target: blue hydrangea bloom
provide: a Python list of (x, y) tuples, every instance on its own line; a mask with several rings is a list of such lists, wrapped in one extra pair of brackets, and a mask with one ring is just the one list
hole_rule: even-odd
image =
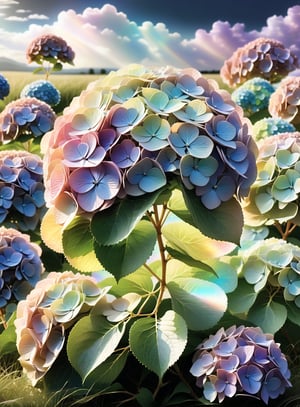
[(272, 117), (268, 117), (257, 121), (253, 126), (253, 135), (257, 141), (258, 140), (271, 136), (282, 133), (288, 133), (296, 131), (296, 127), (291, 123), (285, 119)]
[(2, 226), (0, 229), (0, 307), (5, 308), (8, 303), (14, 303), (24, 299), (39, 280), (44, 269), (41, 259), (41, 250), (38, 245), (30, 241), (29, 236), (14, 229), (6, 228)]
[(59, 90), (49, 81), (45, 80), (38, 80), (33, 82), (26, 85), (22, 90), (20, 96), (23, 97), (33, 97), (42, 101), (46, 103), (51, 106), (55, 106), (59, 103), (61, 99), (61, 95)]
[(9, 83), (6, 78), (2, 75), (0, 73), (0, 99), (2, 99), (2, 100), (8, 95), (10, 91), (10, 87)]

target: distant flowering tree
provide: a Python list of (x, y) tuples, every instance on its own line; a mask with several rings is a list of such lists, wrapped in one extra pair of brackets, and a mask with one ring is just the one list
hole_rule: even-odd
[(0, 100), (2, 100), (8, 95), (10, 91), (10, 87), (9, 83), (5, 77), (1, 74), (0, 75)]
[(45, 34), (34, 38), (27, 48), (26, 53), (27, 60), (29, 64), (34, 62), (42, 66), (34, 71), (36, 72), (45, 71), (46, 75), (47, 80), (49, 75), (52, 71), (60, 71), (63, 67), (62, 63), (67, 63), (73, 65), (73, 61), (75, 57), (75, 54), (73, 50), (67, 43), (64, 39), (56, 35), (52, 34)]
[(256, 77), (260, 77), (265, 79), (272, 83), (274, 82), (278, 82), (292, 71), (299, 68), (299, 62), (297, 56), (295, 55), (279, 41), (272, 39), (262, 38), (258, 38), (237, 49), (230, 58), (225, 61), (220, 71), (220, 75), (223, 82), (231, 87), (238, 86), (250, 79)]
[(25, 85), (20, 94), (20, 98), (26, 97), (35, 98), (44, 102), (51, 106), (55, 106), (61, 101), (61, 96), (60, 92), (52, 83), (47, 80), (38, 80)]
[(36, 155), (25, 151), (5, 150), (0, 152), (0, 220), (1, 224), (19, 229), (23, 231), (31, 230), (35, 230), (39, 223), (45, 210), (43, 175), (43, 168), (42, 159)]
[(280, 347), (274, 340), (273, 335), (265, 333), (258, 327), (233, 326), (225, 330), (221, 327), (215, 335), (211, 335), (199, 345), (193, 359), (193, 364), (190, 370), (191, 374), (197, 378), (196, 384), (203, 389), (204, 397), (212, 403), (216, 398), (221, 403), (226, 397), (231, 398), (238, 394), (247, 394), (261, 400), (266, 404), (272, 399), (276, 399), (280, 395), (284, 393), (287, 388), (291, 386), (290, 380), (290, 373), (285, 355), (281, 352)]
[(299, 108), (300, 100), (300, 76), (288, 76), (281, 81), (278, 85), (275, 92), (271, 95), (269, 105), (269, 111), (272, 117), (276, 118), (280, 118), (285, 120), (297, 126), (300, 126), (300, 112)]
[(46, 103), (33, 97), (26, 98), (21, 98), (7, 104), (4, 109), (0, 114), (0, 143), (5, 144), (17, 139), (21, 141), (30, 138), (40, 137), (53, 128), (56, 115), (52, 108)]

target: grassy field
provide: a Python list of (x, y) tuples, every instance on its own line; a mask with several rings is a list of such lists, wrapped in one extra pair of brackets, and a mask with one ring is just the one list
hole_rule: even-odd
[[(74, 96), (78, 96), (83, 89), (91, 82), (96, 80), (102, 76), (100, 75), (76, 74), (53, 74), (49, 79), (53, 84), (61, 93), (61, 102), (53, 108), (57, 113), (61, 112), (65, 106), (69, 105)], [(0, 111), (2, 111), (6, 104), (13, 100), (19, 99), (21, 92), (25, 85), (34, 81), (44, 79), (44, 75), (39, 74), (35, 74), (31, 72), (25, 72), (5, 71), (0, 73), (8, 80), (10, 87), (10, 93), (2, 102), (0, 99)]]
[[(69, 105), (74, 96), (78, 96), (82, 90), (86, 88), (89, 83), (102, 77), (104, 75), (76, 74), (59, 74), (52, 74), (49, 79), (53, 84), (61, 92), (61, 102), (53, 109), (58, 113), (62, 112), (63, 108)], [(4, 109), (5, 105), (11, 101), (18, 99), (23, 88), (27, 84), (37, 80), (44, 79), (44, 75), (40, 74), (35, 74), (31, 72), (23, 72), (5, 71), (0, 73), (8, 80), (10, 87), (10, 93), (2, 102), (0, 99), (0, 112)], [(205, 74), (204, 77), (215, 79), (219, 84), (220, 88), (227, 89), (221, 81), (219, 75), (215, 74)]]

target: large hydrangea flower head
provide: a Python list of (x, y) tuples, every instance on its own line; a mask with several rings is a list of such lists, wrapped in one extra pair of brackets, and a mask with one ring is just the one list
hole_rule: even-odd
[(10, 86), (8, 81), (4, 75), (0, 74), (0, 100), (3, 100), (9, 94), (10, 90)]
[(117, 201), (126, 197), (136, 197), (157, 191), (167, 186), (169, 180), (174, 178), (196, 194), (205, 207), (213, 209), (235, 196), (245, 196), (256, 176), (256, 146), (251, 136), (251, 124), (243, 115), (242, 109), (233, 102), (229, 93), (220, 89), (215, 82), (203, 77), (199, 71), (191, 68), (180, 70), (170, 68), (151, 70), (139, 65), (112, 72), (104, 78), (91, 83), (65, 110), (63, 115), (57, 119), (53, 130), (44, 136), (41, 145), (44, 156), (44, 168), (47, 206), (65, 215), (65, 221), (78, 213), (90, 216), (111, 206)]
[(226, 397), (231, 398), (237, 394), (247, 395), (257, 397), (266, 404), (272, 399), (276, 399), (285, 392), (287, 388), (291, 387), (290, 378), (290, 373), (285, 355), (281, 352), (280, 345), (274, 341), (273, 335), (264, 333), (259, 327), (233, 326), (225, 330), (222, 328), (215, 334), (203, 341), (198, 347), (193, 359), (193, 364), (190, 370), (191, 374), (197, 378), (196, 385), (203, 389), (204, 397), (211, 402), (215, 400), (222, 402)]
[(51, 272), (43, 279), (38, 282), (33, 290), (28, 294), (26, 298), (18, 303), (15, 323), (17, 338), (17, 348), (20, 355), (19, 362), (34, 386), (48, 371), (58, 356), (65, 342), (65, 330), (71, 326), (79, 315), (88, 311), (92, 308), (107, 291), (107, 287), (103, 288), (99, 288), (97, 281), (94, 277), (68, 271), (62, 273), (56, 272)]
[(257, 121), (253, 124), (253, 135), (256, 141), (278, 134), (283, 133), (287, 133), (296, 132), (296, 128), (293, 124), (286, 120), (281, 118), (269, 117), (264, 118)]
[(27, 48), (26, 55), (28, 63), (37, 62), (35, 63), (42, 64), (45, 60), (51, 63), (55, 63), (59, 62), (73, 64), (75, 54), (73, 50), (67, 43), (64, 39), (56, 35), (50, 34), (43, 34), (33, 39)]
[(288, 76), (280, 82), (276, 89), (276, 91), (271, 95), (269, 103), (269, 112), (271, 116), (277, 118), (281, 118), (290, 122), (296, 125), (300, 125), (300, 112), (299, 108), (300, 102), (300, 76)]
[(24, 137), (40, 137), (53, 128), (56, 115), (52, 108), (46, 103), (33, 97), (20, 98), (7, 104), (4, 109), (0, 114), (0, 140), (3, 145), (17, 138)]
[(34, 230), (40, 221), (45, 211), (44, 189), (43, 178), (43, 166), (42, 159), (37, 155), (24, 151), (7, 150), (0, 152), (0, 222), (5, 225), (15, 227), (23, 231), (30, 230)]
[(245, 224), (249, 226), (273, 225), (277, 221), (281, 223), (292, 219), (297, 223), (297, 217), (299, 205), (300, 181), (300, 132), (293, 132), (291, 133), (282, 133), (260, 140), (259, 144), (259, 152), (257, 160), (257, 166), (258, 174), (256, 180), (251, 186), (249, 195), (243, 200), (243, 205), (245, 220)]
[(25, 85), (21, 92), (19, 97), (23, 98), (26, 97), (35, 98), (44, 102), (51, 106), (55, 106), (61, 101), (61, 96), (60, 92), (50, 81), (46, 80), (38, 80)]
[(270, 96), (275, 90), (274, 86), (267, 80), (259, 77), (255, 77), (246, 81), (240, 86), (232, 92), (232, 98), (237, 104), (243, 108), (245, 115), (250, 116), (253, 114), (261, 111), (268, 108)]
[(5, 309), (6, 305), (10, 303), (16, 303), (21, 300), (23, 300), (26, 296), (33, 288), (40, 279), (44, 269), (41, 259), (41, 250), (39, 246), (31, 241), (29, 236), (14, 229), (2, 227), (0, 229), (0, 261), (1, 265), (0, 270), (0, 308)]
[(263, 38), (258, 38), (237, 49), (230, 58), (225, 61), (220, 71), (221, 78), (224, 83), (231, 87), (238, 86), (250, 79), (256, 77), (260, 77), (265, 79), (272, 83), (274, 82), (278, 82), (292, 71), (299, 67), (299, 62), (297, 56), (295, 55), (279, 41), (273, 39)]

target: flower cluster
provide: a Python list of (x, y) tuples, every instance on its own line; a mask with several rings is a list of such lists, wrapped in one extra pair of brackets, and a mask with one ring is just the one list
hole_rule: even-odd
[(44, 136), (41, 144), (44, 160), (46, 199), (48, 207), (64, 207), (67, 214), (86, 213), (91, 214), (105, 209), (126, 196), (139, 196), (156, 191), (166, 186), (169, 179), (174, 177), (189, 190), (193, 190), (205, 207), (213, 209), (234, 196), (245, 196), (256, 176), (256, 145), (250, 134), (250, 122), (243, 116), (242, 109), (233, 102), (228, 92), (219, 89), (215, 82), (205, 78), (196, 69), (147, 71), (143, 66), (130, 66), (126, 69), (112, 72), (106, 77), (93, 82), (65, 109), (64, 114), (57, 119), (53, 130)]
[(271, 83), (279, 81), (289, 73), (299, 67), (299, 63), (296, 55), (295, 55), (279, 41), (272, 39), (262, 38), (258, 38), (237, 49), (230, 58), (225, 61), (220, 71), (220, 76), (224, 83), (232, 87), (239, 85), (248, 80), (255, 77), (261, 77), (271, 82)]
[(275, 90), (272, 84), (267, 80), (259, 77), (255, 77), (246, 81), (240, 86), (232, 92), (232, 99), (239, 105), (243, 108), (245, 115), (250, 116), (254, 113), (260, 112), (262, 110), (267, 108), (269, 104), (269, 100), (271, 95)]
[(45, 208), (43, 176), (43, 166), (41, 158), (34, 154), (24, 151), (7, 150), (0, 152), (0, 222), (22, 230), (34, 230), (41, 219)]
[(65, 63), (73, 64), (75, 54), (72, 48), (68, 45), (64, 39), (58, 36), (51, 34), (47, 34), (36, 37), (29, 45), (26, 51), (26, 55), (28, 63), (37, 62), (35, 63), (41, 64), (45, 61), (52, 63), (60, 62)]
[(38, 80), (33, 82), (26, 85), (22, 90), (20, 94), (20, 98), (26, 97), (35, 98), (44, 102), (51, 106), (55, 106), (59, 103), (61, 99), (61, 95), (59, 91), (50, 81), (46, 80)]
[(53, 128), (56, 115), (52, 108), (46, 103), (33, 97), (34, 98), (21, 98), (7, 104), (4, 109), (0, 114), (0, 143), (7, 143), (22, 136), (35, 137), (41, 136)]
[(6, 228), (2, 226), (0, 229), (0, 308), (5, 308), (7, 304), (23, 300), (30, 291), (36, 284), (40, 278), (43, 271), (43, 265), (41, 259), (41, 250), (39, 246), (31, 241), (29, 236), (14, 229)]
[(239, 278), (243, 278), (247, 284), (252, 284), (255, 294), (267, 287), (270, 292), (272, 288), (277, 290), (277, 294), (281, 293), (285, 302), (295, 305), (297, 312), (300, 307), (300, 251), (299, 247), (282, 239), (273, 238), (252, 242), (246, 242), (238, 252), (240, 263)]
[(62, 273), (54, 272), (49, 273), (47, 277), (39, 281), (26, 298), (18, 303), (15, 323), (17, 339), (17, 348), (20, 355), (19, 361), (34, 386), (47, 372), (55, 361), (63, 346), (65, 339), (65, 328), (70, 326), (78, 315), (91, 309), (103, 295), (107, 292), (107, 288), (102, 289), (98, 287), (96, 279), (92, 277), (74, 273), (70, 271), (66, 271)]
[(196, 385), (203, 389), (204, 397), (212, 403), (217, 397), (219, 402), (222, 402), (226, 396), (230, 398), (237, 394), (245, 394), (257, 397), (267, 404), (270, 399), (275, 399), (285, 392), (286, 388), (291, 387), (290, 379), (290, 373), (285, 355), (281, 352), (280, 347), (274, 340), (273, 335), (264, 333), (259, 327), (232, 326), (226, 330), (222, 328), (214, 335), (203, 341), (198, 347), (193, 359), (193, 364), (190, 370), (191, 374), (197, 378)]
[(257, 160), (257, 167), (258, 173), (256, 181), (251, 186), (249, 195), (245, 199), (243, 203), (245, 220), (246, 225), (253, 226), (259, 226), (263, 224), (272, 225), (275, 221), (284, 222), (295, 218), (298, 213), (299, 204), (300, 182), (300, 132), (294, 132), (292, 133), (283, 133), (261, 140), (259, 146), (259, 154)]
[(8, 81), (7, 80), (4, 76), (0, 74), (0, 100), (2, 100), (9, 94), (10, 90), (10, 86)]
[(272, 117), (284, 119), (296, 125), (300, 124), (300, 112), (299, 108), (300, 100), (300, 76), (288, 76), (280, 82), (275, 92), (271, 95), (269, 103), (269, 112)]
[(266, 117), (254, 123), (253, 128), (253, 135), (256, 141), (281, 133), (286, 133), (295, 132), (296, 128), (293, 124), (288, 121), (284, 119), (272, 117)]

